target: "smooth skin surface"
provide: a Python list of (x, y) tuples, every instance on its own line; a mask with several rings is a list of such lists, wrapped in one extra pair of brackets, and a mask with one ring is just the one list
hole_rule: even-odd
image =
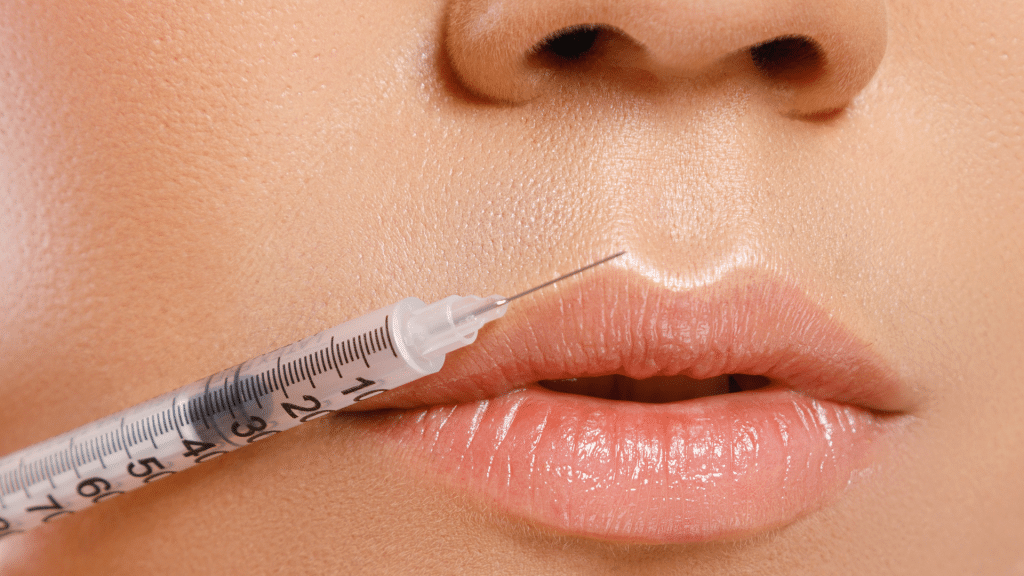
[[(827, 507), (779, 530), (733, 542), (656, 546), (601, 542), (559, 534), (489, 509), (425, 474), (414, 462), (367, 440), (358, 415), (321, 420), (30, 534), (0, 541), (0, 572), (7, 574), (748, 574), (1024, 574), (1024, 206), (1024, 4), (1016, 0), (961, 1), (659, 0), (428, 0), (73, 2), (0, 2), (0, 453), (9, 453), (409, 295), (512, 293), (622, 248), (656, 282), (685, 287), (726, 270), (764, 270), (789, 278), (886, 356), (922, 399), (900, 441), (900, 451)], [(752, 64), (750, 47), (792, 34), (810, 37), (824, 58), (782, 77)], [(590, 57), (568, 61), (531, 58), (539, 40), (580, 23), (606, 26)]]

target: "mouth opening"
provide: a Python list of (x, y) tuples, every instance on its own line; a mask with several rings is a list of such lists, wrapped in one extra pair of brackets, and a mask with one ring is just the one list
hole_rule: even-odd
[(735, 374), (724, 374), (711, 378), (699, 380), (682, 376), (660, 376), (639, 380), (616, 374), (602, 376), (539, 381), (538, 385), (543, 388), (557, 392), (587, 396), (611, 400), (645, 403), (669, 403), (717, 395), (741, 392), (767, 387), (772, 383), (767, 377), (759, 375)]

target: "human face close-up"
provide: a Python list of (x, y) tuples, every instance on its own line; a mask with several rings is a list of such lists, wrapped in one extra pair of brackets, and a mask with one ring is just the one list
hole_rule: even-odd
[(476, 343), (448, 355), (441, 372), (23, 534), (0, 534), (0, 574), (804, 574), (1024, 575), (1024, 231), (1024, 4), (1017, 1), (803, 0), (426, 0), (70, 2), (0, 2), (0, 454), (6, 455), (409, 296), (431, 302), (452, 294), (511, 295), (618, 252), (624, 255), (509, 304), (506, 315), (480, 330)]

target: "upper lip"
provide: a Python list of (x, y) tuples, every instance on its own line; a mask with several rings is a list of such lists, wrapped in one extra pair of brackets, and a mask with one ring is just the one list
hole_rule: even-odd
[(531, 303), (519, 303), (505, 318), (482, 330), (477, 343), (449, 355), (444, 368), (438, 373), (362, 403), (360, 409), (409, 408), (470, 402), (498, 396), (539, 381), (616, 374), (638, 379), (674, 374), (702, 380), (723, 374), (765, 375), (772, 383), (818, 399), (854, 405), (879, 412), (906, 412), (912, 410), (917, 400), (885, 358), (869, 342), (856, 336), (796, 286), (758, 272), (739, 273), (697, 288), (682, 290), (668, 289), (630, 270), (607, 268), (558, 289), (538, 293)]

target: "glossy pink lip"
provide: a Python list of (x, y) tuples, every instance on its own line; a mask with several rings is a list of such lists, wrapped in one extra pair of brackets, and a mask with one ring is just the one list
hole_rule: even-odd
[[(786, 524), (824, 505), (847, 485), (856, 472), (871, 464), (873, 451), (894, 427), (894, 416), (911, 410), (914, 401), (885, 362), (794, 287), (757, 277), (681, 292), (666, 290), (627, 272), (611, 270), (507, 318), (476, 345), (447, 360), (452, 363), (438, 375), (389, 394), (373, 408), (405, 408), (348, 417), (363, 419), (367, 431), (414, 463), (498, 510), (565, 533), (622, 541), (663, 543), (703, 541), (746, 534)], [(662, 404), (613, 401), (549, 391), (536, 385), (537, 381), (618, 373), (636, 379), (679, 374), (700, 380), (721, 374), (752, 374), (768, 376), (772, 384), (764, 389)]]

